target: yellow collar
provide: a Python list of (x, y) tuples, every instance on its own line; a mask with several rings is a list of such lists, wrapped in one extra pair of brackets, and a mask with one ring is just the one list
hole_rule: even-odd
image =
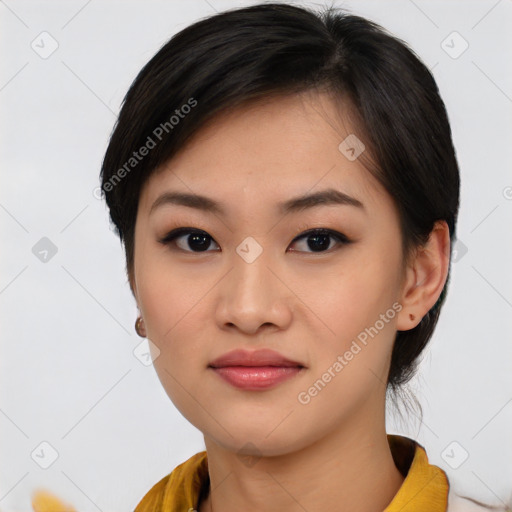
[[(395, 464), (405, 478), (404, 482), (395, 496), (384, 512), (446, 512), (447, 508), (449, 485), (446, 473), (437, 466), (429, 464), (425, 449), (415, 441), (404, 436), (387, 434), (387, 437)], [(207, 452), (203, 451), (194, 455), (178, 466), (150, 489), (137, 506), (134, 512), (185, 512), (191, 509), (197, 510), (200, 492), (207, 492), (209, 483)]]
[(449, 486), (448, 478), (445, 472), (437, 466), (429, 464), (428, 458), (424, 447), (415, 441), (407, 437), (387, 434), (388, 440), (395, 464), (405, 478), (404, 482), (384, 512), (443, 512), (447, 510)]

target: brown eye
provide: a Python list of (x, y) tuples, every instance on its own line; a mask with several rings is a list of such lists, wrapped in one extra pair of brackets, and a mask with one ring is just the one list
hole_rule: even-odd
[[(311, 252), (325, 252), (332, 248), (331, 242), (334, 238), (335, 241), (334, 246), (344, 244), (352, 243), (346, 236), (338, 232), (326, 229), (314, 229), (302, 234), (293, 241), (296, 242), (297, 240), (306, 239), (307, 241), (307, 248), (311, 250)], [(297, 251), (300, 252), (309, 252), (307, 251)]]
[(206, 252), (210, 245), (213, 238), (204, 231), (190, 228), (179, 228), (170, 232), (162, 239), (158, 241), (166, 246), (174, 242), (178, 248), (186, 252)]

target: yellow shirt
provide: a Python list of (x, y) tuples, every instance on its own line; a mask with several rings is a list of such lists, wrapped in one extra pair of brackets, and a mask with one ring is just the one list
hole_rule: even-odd
[[(391, 502), (383, 512), (446, 512), (448, 504), (449, 483), (445, 472), (437, 466), (429, 464), (425, 449), (415, 441), (404, 436), (387, 434), (387, 437), (395, 464), (405, 478), (404, 482)], [(194, 455), (186, 461), (178, 466), (169, 474), (163, 478), (150, 489), (137, 506), (134, 512), (187, 512), (191, 509), (197, 510), (201, 493), (201, 500), (208, 495), (209, 479), (207, 457), (207, 452), (203, 451)]]

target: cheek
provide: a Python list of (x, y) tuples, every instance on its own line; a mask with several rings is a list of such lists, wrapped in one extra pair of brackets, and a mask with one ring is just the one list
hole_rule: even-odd
[(186, 279), (183, 273), (146, 260), (143, 271), (139, 273), (138, 287), (141, 310), (144, 315), (148, 337), (155, 346), (153, 365), (164, 390), (180, 412), (194, 424), (198, 421), (195, 402), (190, 400), (190, 395), (201, 397), (201, 391), (197, 387), (201, 381), (198, 377), (206, 366), (208, 355), (200, 341), (201, 326), (205, 322), (198, 322), (197, 313), (200, 309), (198, 302), (211, 285), (201, 280)]
[(187, 293), (188, 288), (184, 282), (182, 274), (172, 265), (169, 257), (164, 249), (146, 235), (141, 235), (136, 244), (135, 259), (135, 274), (139, 301), (148, 332), (152, 332), (156, 340), (162, 337), (162, 329), (166, 328), (163, 332), (171, 328), (184, 313), (184, 303), (183, 298)]
[[(394, 254), (389, 254), (382, 258), (375, 258), (376, 251), (361, 252), (342, 268), (338, 267), (330, 276), (314, 279), (310, 276), (304, 284), (303, 301), (316, 315), (308, 314), (315, 324), (310, 327), (312, 332), (318, 331), (320, 336), (312, 336), (315, 365), (312, 372), (320, 378), (337, 360), (338, 356), (344, 356), (343, 371), (336, 374), (345, 377), (334, 379), (337, 383), (330, 387), (340, 389), (355, 382), (362, 388), (375, 384), (376, 374), (385, 379), (385, 371), (395, 335), (395, 325), (396, 311), (395, 293), (399, 262)], [(356, 390), (346, 388), (342, 392), (350, 394)]]
[(331, 338), (335, 335), (344, 339), (356, 334), (358, 329), (363, 329), (376, 321), (381, 313), (385, 313), (387, 309), (391, 307), (394, 301), (396, 285), (394, 268), (395, 264), (389, 261), (367, 257), (361, 253), (360, 257), (355, 257), (343, 268), (338, 267), (334, 268), (332, 273), (310, 276), (303, 282), (303, 300), (318, 316), (324, 323)]
[(189, 275), (176, 265), (171, 265), (169, 259), (156, 251), (151, 255), (147, 250), (145, 260), (140, 259), (137, 277), (137, 286), (141, 310), (145, 320), (148, 337), (158, 348), (165, 357), (159, 359), (160, 364), (165, 360), (173, 367), (173, 371), (179, 370), (175, 366), (181, 364), (185, 366), (194, 363), (201, 364), (202, 360), (198, 356), (201, 350), (199, 334), (206, 324), (205, 316), (206, 312), (201, 302), (208, 299), (207, 293), (218, 278), (210, 271), (204, 272), (204, 276)]

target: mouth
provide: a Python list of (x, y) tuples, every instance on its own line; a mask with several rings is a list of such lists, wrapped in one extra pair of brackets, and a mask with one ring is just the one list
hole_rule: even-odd
[(208, 367), (226, 382), (235, 387), (247, 390), (260, 390), (272, 388), (304, 372), (306, 368), (304, 364), (286, 357), (275, 351), (268, 349), (261, 349), (252, 352), (245, 350), (234, 350), (223, 355), (211, 362)]

